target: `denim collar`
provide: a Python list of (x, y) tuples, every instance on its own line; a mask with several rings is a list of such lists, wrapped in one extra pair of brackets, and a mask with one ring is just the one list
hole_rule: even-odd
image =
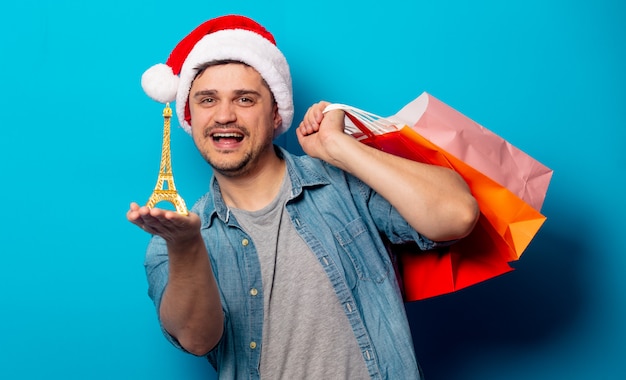
[[(328, 185), (330, 181), (324, 170), (325, 164), (318, 160), (312, 160), (308, 157), (295, 156), (291, 154), (284, 148), (274, 145), (275, 150), (278, 156), (286, 161), (287, 168), (287, 172), (290, 178), (292, 188), (289, 200), (292, 200), (300, 196), (304, 188)], [(210, 184), (211, 191), (207, 194), (197, 203), (202, 203), (206, 202), (206, 205), (198, 210), (204, 210), (204, 215), (201, 215), (202, 219), (202, 229), (209, 228), (213, 222), (214, 217), (217, 217), (226, 224), (230, 224), (230, 212), (223, 199), (219, 184), (213, 174)]]

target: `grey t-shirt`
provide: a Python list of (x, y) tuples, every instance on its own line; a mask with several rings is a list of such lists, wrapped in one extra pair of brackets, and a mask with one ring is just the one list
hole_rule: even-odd
[(327, 276), (313, 253), (296, 231), (285, 208), (290, 192), (291, 184), (286, 174), (279, 193), (271, 203), (261, 210), (251, 212), (238, 209), (230, 210), (246, 233), (250, 235), (258, 253), (261, 266), (264, 300), (264, 318), (260, 374), (264, 379), (369, 379), (368, 371), (347, 318)]

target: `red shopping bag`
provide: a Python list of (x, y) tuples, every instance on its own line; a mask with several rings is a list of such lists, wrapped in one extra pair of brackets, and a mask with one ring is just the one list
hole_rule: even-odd
[(396, 246), (392, 247), (393, 252), (398, 255), (397, 260), (401, 283), (406, 301), (413, 301), (452, 292), (513, 270), (508, 263), (519, 258), (546, 219), (539, 211), (505, 187), (462, 160), (451, 154), (414, 131), (411, 127), (400, 125), (399, 130), (394, 122), (352, 107), (335, 104), (326, 109), (343, 109), (351, 123), (347, 123), (346, 131), (366, 144), (383, 151), (416, 161), (448, 167), (456, 171), (465, 179), (478, 202), (481, 213), (477, 226), (469, 236), (442, 250), (423, 252), (410, 245)]

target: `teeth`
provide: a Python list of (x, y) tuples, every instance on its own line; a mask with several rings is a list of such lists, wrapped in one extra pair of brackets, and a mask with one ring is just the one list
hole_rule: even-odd
[(222, 139), (233, 139), (238, 142), (242, 141), (244, 137), (241, 133), (216, 133), (212, 135), (212, 139), (216, 141), (218, 141)]
[(239, 138), (243, 137), (239, 134), (235, 133), (217, 133), (213, 135), (216, 138)]

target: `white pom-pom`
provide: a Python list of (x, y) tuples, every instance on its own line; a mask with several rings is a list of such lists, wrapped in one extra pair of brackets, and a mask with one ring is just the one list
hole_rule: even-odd
[(176, 94), (178, 89), (179, 77), (173, 73), (171, 67), (161, 63), (159, 63), (146, 70), (142, 76), (141, 81), (142, 87), (147, 95), (153, 99), (161, 103), (173, 102), (176, 98)]

